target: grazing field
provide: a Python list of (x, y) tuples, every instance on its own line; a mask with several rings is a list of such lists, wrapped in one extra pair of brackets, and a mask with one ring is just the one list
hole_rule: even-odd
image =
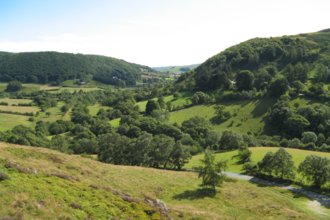
[(25, 99), (16, 99), (2, 98), (4, 99), (0, 99), (0, 102), (6, 102), (11, 106), (12, 104), (16, 104), (17, 105), (19, 103), (31, 103), (32, 101), (33, 100)]
[[(228, 159), (228, 166), (229, 166), (227, 171), (239, 173), (243, 173), (242, 168), (243, 164), (239, 163), (238, 158), (234, 158), (232, 161), (232, 156), (238, 155), (238, 150), (233, 150), (235, 151), (231, 151), (222, 153), (218, 153), (216, 154), (216, 158), (217, 160), (222, 159)], [(288, 148), (285, 148), (292, 156), (296, 166), (298, 167), (301, 162), (307, 157), (305, 156), (313, 155), (317, 155), (322, 157), (326, 157), (330, 159), (330, 153), (304, 150)], [(266, 153), (270, 151), (275, 152), (280, 148), (277, 147), (249, 147), (250, 151), (252, 151), (252, 160), (256, 163), (263, 158)], [(201, 165), (200, 163), (200, 159), (203, 159), (204, 155), (196, 155), (189, 161), (190, 162), (183, 167), (186, 169), (191, 169), (192, 167)]]
[(92, 88), (80, 87), (72, 88), (74, 87), (62, 87), (58, 90), (52, 91), (48, 91), (51, 93), (60, 93), (64, 91), (69, 91), (67, 92), (73, 93), (74, 91), (79, 92), (81, 90), (85, 92), (87, 92), (97, 90), (103, 90), (100, 88), (95, 88), (97, 87)]
[[(276, 101), (276, 98), (269, 98), (265, 99), (254, 100), (232, 101), (227, 101), (221, 102), (217, 104), (205, 104), (178, 111), (172, 113), (170, 119), (170, 123), (174, 123), (176, 122), (180, 124), (184, 121), (192, 117), (197, 116), (203, 117), (210, 120), (214, 126), (215, 129), (222, 131), (227, 129), (235, 131), (239, 133), (247, 133), (248, 131), (257, 132), (260, 134), (271, 134), (271, 127), (268, 121), (268, 113), (267, 111), (270, 106), (271, 108)], [(217, 105), (222, 105), (226, 106), (226, 111), (230, 111), (233, 116), (228, 119), (224, 119), (218, 120), (215, 116), (215, 111), (213, 107)], [(236, 116), (233, 114), (236, 113)]]
[(29, 116), (25, 116), (12, 114), (8, 114), (0, 113), (0, 131), (5, 131), (10, 130), (16, 126), (19, 125), (23, 125), (27, 127), (33, 128), (35, 125), (36, 124), (27, 120), (31, 117)]
[(108, 109), (112, 109), (112, 107), (104, 106), (100, 105), (102, 104), (97, 103), (97, 104), (90, 106), (88, 106), (89, 112), (90, 115), (92, 116), (96, 116), (99, 110), (102, 108), (106, 111)]
[[(144, 210), (137, 204), (132, 203), (126, 205), (120, 195), (120, 191), (142, 200), (146, 198), (150, 200), (159, 199), (165, 202), (169, 209), (169, 214), (172, 219), (235, 219), (235, 215), (239, 215), (237, 219), (286, 219), (292, 218), (305, 219), (328, 219), (329, 210), (319, 207), (323, 214), (317, 213), (308, 205), (309, 199), (300, 193), (286, 190), (278, 187), (267, 186), (242, 180), (229, 178), (224, 182), (223, 187), (217, 187), (217, 195), (213, 194), (211, 189), (200, 187), (201, 180), (194, 172), (180, 172), (131, 166), (118, 166), (106, 164), (76, 155), (69, 155), (48, 149), (31, 147), (0, 143), (0, 154), (2, 159), (18, 164), (23, 168), (28, 167), (37, 171), (38, 175), (30, 175), (23, 173), (19, 173), (1, 166), (0, 171), (7, 173), (12, 181), (5, 180), (0, 182), (0, 191), (2, 203), (0, 207), (0, 216), (17, 216), (17, 212), (23, 212), (26, 219), (45, 219), (53, 217), (61, 217), (73, 219), (89, 218), (102, 219), (114, 217), (124, 219), (130, 217), (134, 219), (144, 216)], [(160, 212), (156, 212), (141, 219), (163, 219), (155, 216)], [(60, 178), (55, 175), (60, 173), (64, 176), (68, 174), (72, 181)], [(73, 202), (79, 204), (84, 211), (71, 208)], [(41, 198), (46, 203), (40, 210), (35, 204), (39, 203)]]
[[(180, 93), (180, 97), (177, 99), (176, 99), (172, 96), (174, 95), (166, 96), (164, 98), (165, 103), (169, 101), (172, 103), (172, 107), (173, 105), (178, 106), (189, 105), (193, 102), (191, 102), (191, 98), (194, 94), (196, 92), (192, 91), (188, 91)], [(148, 100), (144, 100), (146, 101), (142, 101), (135, 104), (138, 105), (140, 106), (140, 111), (143, 112), (145, 111)], [(155, 98), (151, 99), (157, 101), (158, 98)]]
[(34, 106), (6, 106), (0, 105), (0, 110), (7, 111), (19, 112), (23, 113), (28, 112), (30, 113), (31, 112), (35, 113), (40, 110), (38, 107)]
[(118, 119), (114, 119), (108, 122), (112, 125), (111, 126), (115, 127), (119, 127), (120, 126), (120, 122), (121, 118), (116, 118)]

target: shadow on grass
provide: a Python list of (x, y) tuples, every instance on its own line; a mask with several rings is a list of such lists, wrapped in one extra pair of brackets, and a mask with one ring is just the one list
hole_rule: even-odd
[[(200, 188), (202, 189), (192, 190), (187, 190), (182, 193), (176, 195), (171, 198), (181, 201), (179, 200), (183, 199), (187, 199), (191, 200), (202, 199), (206, 197), (214, 198), (213, 197), (217, 194), (215, 194), (213, 189), (211, 188)], [(219, 192), (219, 190), (216, 191)]]

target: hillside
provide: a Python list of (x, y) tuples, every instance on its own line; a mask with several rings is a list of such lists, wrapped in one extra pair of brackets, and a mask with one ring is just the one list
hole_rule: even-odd
[(179, 74), (177, 73), (181, 74), (183, 72), (189, 71), (194, 69), (200, 65), (201, 64), (194, 64), (190, 65), (176, 66), (155, 67), (152, 67), (152, 69), (156, 70), (156, 71), (169, 73), (176, 74), (174, 73)]
[[(0, 143), (0, 154), (1, 161), (0, 172), (6, 173), (11, 180), (0, 180), (0, 193), (1, 197), (0, 216), (6, 216), (18, 219), (49, 219), (53, 217), (61, 219), (169, 219), (167, 215), (174, 219), (233, 219), (235, 215), (239, 215), (238, 219), (278, 219), (282, 218), (317, 219), (327, 219), (327, 214), (315, 213), (307, 203), (309, 199), (299, 193), (278, 188), (236, 179), (227, 179), (222, 188), (217, 188), (218, 192), (216, 196), (212, 196), (207, 188), (202, 188), (198, 185), (202, 182), (195, 173), (187, 172), (179, 172), (132, 166), (117, 166), (103, 163), (76, 155), (67, 155), (48, 149), (31, 147)], [(151, 206), (141, 200), (146, 199), (153, 200), (157, 198), (163, 200), (169, 208), (169, 212), (163, 211), (159, 207)]]
[(109, 57), (94, 55), (73, 54), (69, 53), (49, 52), (36, 52), (16, 53), (0, 52), (0, 81), (8, 82), (16, 79), (24, 83), (50, 83), (54, 85), (57, 85), (69, 79), (79, 79), (84, 80), (87, 74), (92, 74), (94, 79), (101, 82), (114, 85), (135, 85), (137, 80), (141, 80), (141, 72), (155, 72), (154, 70), (146, 66), (131, 63), (118, 59)]
[(210, 58), (195, 69), (185, 73), (179, 77), (178, 83), (183, 84), (188, 88), (202, 90), (224, 88), (229, 89), (232, 83), (230, 81), (239, 81), (237, 73), (243, 70), (248, 70), (252, 72), (254, 80), (248, 80), (237, 85), (240, 91), (255, 88), (259, 91), (264, 89), (271, 83), (272, 77), (274, 77), (279, 73), (283, 75), (290, 82), (297, 80), (304, 82), (310, 78), (317, 82), (324, 81), (322, 74), (315, 75), (319, 70), (320, 65), (327, 67), (330, 63), (330, 29), (313, 33), (301, 34), (292, 36), (288, 36), (265, 38), (255, 38), (233, 46)]

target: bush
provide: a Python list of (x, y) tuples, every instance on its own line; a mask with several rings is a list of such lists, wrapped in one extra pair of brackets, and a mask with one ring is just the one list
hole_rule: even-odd
[(0, 172), (0, 181), (7, 180), (11, 181), (11, 179), (6, 173)]
[(252, 161), (248, 162), (244, 163), (244, 164), (242, 169), (247, 173), (256, 173), (258, 169), (258, 166)]
[(313, 142), (306, 144), (304, 148), (304, 149), (309, 150), (316, 151), (317, 149), (314, 142)]
[(34, 122), (35, 120), (35, 118), (34, 117), (30, 117), (28, 120), (31, 122)]

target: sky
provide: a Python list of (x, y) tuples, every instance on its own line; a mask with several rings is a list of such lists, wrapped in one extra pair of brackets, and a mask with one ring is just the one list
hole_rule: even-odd
[(231, 46), (255, 37), (270, 37), (320, 31), (319, 30), (330, 28), (329, 0), (298, 1), (294, 0), (278, 0), (274, 1), (256, 0), (168, 0), (164, 1), (156, 0), (62, 0), (0, 0), (0, 51), (19, 52), (52, 51), (102, 55), (122, 59), (127, 61), (152, 67), (195, 64), (201, 63)]

